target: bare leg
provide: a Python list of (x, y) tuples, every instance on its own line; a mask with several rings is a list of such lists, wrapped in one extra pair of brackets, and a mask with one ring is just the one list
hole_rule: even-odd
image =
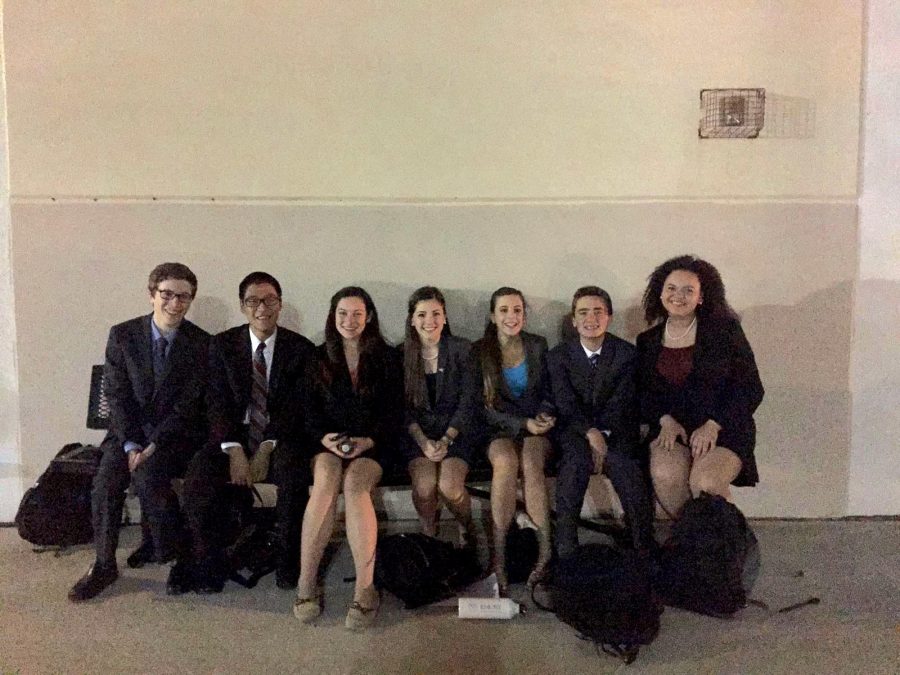
[(522, 449), (522, 472), (526, 511), (537, 527), (539, 553), (534, 569), (528, 579), (529, 584), (533, 585), (544, 577), (552, 555), (552, 546), (549, 519), (549, 509), (544, 470), (545, 461), (550, 448), (550, 440), (541, 436), (531, 436), (524, 439)]
[(361, 457), (352, 461), (345, 472), (343, 483), (346, 509), (346, 522), (347, 536), (353, 557), (356, 574), (354, 601), (358, 602), (364, 607), (371, 607), (378, 603), (373, 586), (374, 567), (378, 526), (371, 493), (381, 477), (382, 470), (379, 464), (373, 460), (365, 457)]
[(739, 457), (732, 451), (726, 448), (717, 446), (698, 459), (694, 460), (690, 472), (689, 482), (691, 493), (696, 497), (702, 492), (723, 496), (726, 500), (731, 501), (730, 483), (738, 476), (742, 467), (742, 463)]
[(477, 542), (471, 511), (471, 499), (465, 487), (465, 481), (469, 468), (467, 463), (460, 458), (452, 457), (443, 460), (440, 464), (438, 479), (438, 490), (443, 500), (464, 531), (464, 538), (466, 546), (476, 546)]
[(319, 453), (312, 459), (313, 475), (313, 484), (309, 501), (304, 514), (301, 538), (300, 575), (298, 585), (298, 598), (311, 598), (315, 593), (319, 566), (322, 556), (333, 531), (337, 497), (339, 492), (343, 470), (341, 459), (329, 453)]
[(549, 508), (544, 470), (547, 455), (550, 449), (550, 443), (548, 439), (542, 436), (531, 436), (524, 439), (522, 450), (522, 467), (523, 485), (526, 509), (529, 516), (540, 529), (549, 519)]
[(650, 446), (650, 471), (654, 489), (657, 499), (661, 504), (667, 517), (672, 516), (678, 516), (683, 506), (690, 498), (689, 478), (692, 463), (690, 449), (677, 442), (673, 450), (667, 451), (658, 446), (655, 441)]
[(516, 509), (516, 483), (519, 467), (519, 460), (516, 445), (512, 439), (502, 438), (492, 441), (488, 449), (488, 457), (492, 466), (491, 497), (491, 505), (493, 532), (493, 546), (492, 567), (501, 587), (507, 586), (505, 552), (506, 537)]
[(424, 457), (419, 457), (410, 461), (408, 465), (412, 489), (412, 500), (420, 520), (423, 533), (432, 537), (436, 535), (437, 525), (438, 497), (438, 464)]

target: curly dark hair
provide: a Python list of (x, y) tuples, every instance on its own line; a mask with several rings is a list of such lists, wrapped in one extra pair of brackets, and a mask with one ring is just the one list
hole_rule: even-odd
[(703, 300), (697, 307), (696, 312), (699, 317), (731, 317), (736, 319), (737, 315), (726, 300), (724, 284), (718, 270), (710, 263), (693, 255), (688, 254), (672, 258), (655, 268), (648, 278), (648, 284), (642, 300), (646, 322), (651, 325), (668, 317), (660, 297), (665, 281), (672, 272), (681, 270), (693, 273), (698, 277)]
[(445, 319), (445, 325), (442, 331), (442, 336), (451, 334), (449, 321), (446, 317), (446, 302), (443, 294), (438, 288), (431, 286), (425, 286), (414, 291), (409, 298), (403, 350), (404, 362), (404, 374), (405, 396), (407, 405), (414, 409), (423, 407), (427, 398), (424, 365), (421, 358), (421, 341), (412, 323), (413, 314), (419, 302), (434, 300), (440, 303), (444, 311)]
[(336, 327), (336, 312), (338, 303), (343, 299), (353, 297), (361, 299), (365, 305), (367, 325), (359, 339), (359, 348), (360, 356), (358, 380), (360, 391), (369, 391), (369, 375), (371, 359), (387, 350), (388, 346), (381, 333), (377, 310), (371, 296), (361, 287), (349, 286), (341, 289), (332, 296), (325, 328), (325, 343), (327, 358), (322, 364), (322, 376), (324, 381), (330, 384), (338, 371), (347, 368), (342, 339)]

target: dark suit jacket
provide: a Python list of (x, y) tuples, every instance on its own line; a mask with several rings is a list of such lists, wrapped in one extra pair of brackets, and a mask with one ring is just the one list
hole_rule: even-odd
[[(483, 389), (479, 390), (479, 399), (482, 419), (495, 437), (498, 435), (512, 437), (525, 433), (525, 425), (528, 418), (533, 418), (541, 412), (555, 414), (555, 407), (552, 402), (550, 379), (547, 363), (548, 346), (545, 338), (531, 333), (523, 332), (521, 334), (528, 374), (526, 389), (518, 399), (513, 396), (501, 371), (497, 389), (496, 399), (492, 409), (484, 405)], [(476, 383), (483, 386), (483, 374), (480, 357), (481, 353), (486, 347), (484, 337), (474, 344), (476, 359)]]
[(185, 443), (202, 444), (206, 428), (203, 402), (209, 334), (189, 321), (183, 320), (171, 346), (160, 384), (156, 388), (154, 380), (151, 325), (152, 315), (145, 315), (111, 327), (107, 344), (104, 371), (105, 391), (110, 405), (110, 427), (105, 442), (116, 442), (121, 449), (127, 440), (145, 447), (152, 442), (160, 446)]
[(669, 413), (690, 432), (711, 418), (721, 426), (720, 444), (732, 450), (742, 458), (744, 467), (735, 484), (754, 484), (758, 477), (752, 452), (755, 444), (755, 424), (752, 415), (761, 402), (764, 392), (752, 350), (738, 321), (729, 317), (716, 319), (709, 317), (698, 319), (697, 337), (694, 349), (692, 370), (681, 389), (673, 387), (657, 372), (656, 365), (662, 349), (664, 322), (637, 336), (638, 361), (637, 366), (641, 421), (649, 425), (651, 440), (659, 434), (659, 418)]
[[(209, 443), (212, 450), (218, 449), (223, 442), (246, 443), (247, 426), (244, 422), (253, 383), (253, 353), (249, 326), (245, 324), (227, 330), (214, 336), (210, 342), (209, 361), (209, 385), (207, 393), (210, 432)], [(269, 422), (264, 434), (264, 439), (288, 442), (298, 445), (304, 443), (304, 376), (315, 351), (311, 341), (299, 334), (279, 325), (276, 334), (271, 368), (268, 383), (267, 407)]]
[(413, 409), (407, 406), (405, 420), (405, 427), (414, 422), (418, 422), (426, 436), (433, 438), (442, 436), (449, 427), (457, 429), (460, 433), (473, 431), (473, 426), (476, 399), (475, 368), (472, 356), (472, 347), (470, 342), (463, 338), (444, 334), (441, 338), (439, 346), (438, 367), (436, 374), (436, 391), (434, 407), (426, 397), (423, 407)]
[(354, 391), (347, 367), (340, 368), (329, 383), (326, 373), (327, 353), (324, 343), (316, 348), (314, 361), (307, 378), (308, 409), (306, 428), (311, 440), (313, 453), (326, 451), (319, 441), (328, 433), (346, 433), (352, 436), (372, 438), (376, 446), (365, 455), (382, 455), (396, 443), (403, 415), (403, 391), (402, 368), (398, 350), (388, 346), (368, 356), (366, 362), (359, 365), (366, 369), (366, 390)]
[(561, 343), (548, 353), (548, 361), (553, 397), (563, 430), (569, 430), (583, 437), (591, 427), (610, 432), (607, 445), (613, 450), (630, 453), (634, 450), (638, 435), (634, 370), (635, 347), (613, 334), (607, 333), (603, 342), (598, 367), (593, 369), (578, 338)]

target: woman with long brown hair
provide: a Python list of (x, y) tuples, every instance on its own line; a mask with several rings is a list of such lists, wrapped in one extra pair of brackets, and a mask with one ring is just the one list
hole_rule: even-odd
[(300, 576), (293, 611), (299, 620), (309, 624), (320, 615), (324, 606), (323, 591), (317, 584), (319, 567), (324, 551), (333, 531), (338, 494), (343, 489), (346, 512), (346, 530), (356, 570), (354, 595), (345, 622), (347, 629), (356, 630), (368, 627), (373, 621), (379, 605), (379, 596), (373, 585), (377, 524), (371, 493), (379, 481), (398, 431), (402, 404), (400, 370), (396, 351), (385, 342), (380, 331), (377, 311), (369, 294), (360, 287), (345, 287), (333, 295), (325, 329), (325, 343), (317, 348), (315, 363), (307, 383), (307, 432), (318, 444), (312, 458), (313, 484), (302, 527)]
[(552, 553), (547, 492), (543, 467), (552, 448), (548, 434), (555, 425), (546, 364), (547, 343), (544, 338), (524, 331), (526, 320), (526, 304), (523, 294), (515, 288), (501, 287), (491, 295), (490, 316), (483, 336), (475, 345), (483, 399), (482, 414), (490, 434), (488, 454), (493, 470), (491, 489), (491, 507), (494, 535), (493, 568), (502, 589), (507, 585), (505, 550), (507, 533), (515, 513), (517, 477), (522, 474), (526, 512), (537, 527), (539, 550), (538, 561), (528, 579), (529, 586), (543, 578)]

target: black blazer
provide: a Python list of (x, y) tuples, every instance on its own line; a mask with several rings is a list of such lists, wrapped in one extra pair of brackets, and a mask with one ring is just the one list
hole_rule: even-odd
[(638, 438), (637, 407), (634, 376), (635, 346), (608, 332), (603, 341), (598, 367), (593, 369), (577, 337), (559, 344), (547, 354), (553, 397), (563, 429), (573, 432), (583, 437), (591, 427), (604, 431), (609, 431), (608, 442), (610, 449), (622, 452), (633, 452)]
[(752, 452), (756, 441), (753, 414), (763, 399), (764, 391), (752, 350), (738, 321), (732, 317), (718, 318), (698, 318), (697, 337), (694, 349), (692, 370), (682, 388), (673, 387), (657, 372), (656, 365), (661, 352), (664, 323), (659, 324), (640, 334), (637, 339), (638, 360), (637, 365), (641, 421), (650, 427), (650, 439), (659, 434), (659, 418), (669, 413), (690, 432), (711, 418), (722, 427), (719, 438), (720, 444), (732, 450), (742, 458), (744, 467), (735, 485), (753, 484), (759, 480)]
[(308, 404), (306, 428), (313, 447), (313, 454), (325, 451), (320, 442), (324, 434), (341, 432), (358, 437), (371, 437), (376, 444), (371, 453), (382, 454), (396, 442), (403, 415), (403, 391), (402, 368), (398, 350), (387, 346), (368, 356), (365, 363), (360, 362), (360, 369), (366, 369), (367, 390), (354, 391), (349, 372), (346, 367), (339, 369), (331, 381), (327, 381), (325, 365), (328, 359), (325, 344), (316, 347), (314, 360), (307, 377), (307, 396)]
[(493, 434), (514, 437), (524, 433), (527, 419), (536, 417), (540, 412), (555, 414), (555, 407), (552, 402), (550, 379), (547, 363), (548, 344), (544, 337), (522, 331), (521, 336), (527, 366), (528, 378), (526, 389), (518, 399), (513, 396), (501, 371), (493, 409), (484, 405), (483, 386), (483, 373), (480, 355), (486, 347), (484, 337), (474, 344), (476, 358), (476, 383), (481, 386), (479, 398), (482, 418)]
[(187, 320), (183, 320), (172, 343), (159, 386), (155, 387), (151, 325), (152, 315), (146, 315), (112, 326), (106, 348), (104, 375), (105, 390), (110, 408), (110, 425), (105, 443), (117, 441), (121, 448), (127, 440), (145, 447), (152, 442), (160, 445), (189, 443), (202, 444), (206, 429), (203, 400), (205, 384), (209, 334)]
[[(209, 382), (207, 397), (210, 435), (208, 444), (216, 450), (224, 442), (246, 443), (247, 426), (244, 422), (253, 384), (253, 354), (249, 325), (245, 324), (219, 333), (211, 339), (209, 354)], [(304, 396), (303, 392), (305, 372), (314, 354), (314, 346), (307, 338), (280, 325), (277, 329), (268, 384), (267, 407), (269, 421), (263, 438), (299, 444), (305, 441), (303, 421), (304, 413)]]
[(475, 367), (472, 356), (472, 344), (464, 338), (443, 334), (440, 340), (436, 381), (435, 405), (433, 407), (427, 397), (422, 407), (414, 409), (407, 406), (404, 423), (407, 428), (414, 422), (418, 423), (426, 435), (433, 438), (442, 436), (450, 426), (461, 432), (471, 432), (475, 409), (476, 393)]

